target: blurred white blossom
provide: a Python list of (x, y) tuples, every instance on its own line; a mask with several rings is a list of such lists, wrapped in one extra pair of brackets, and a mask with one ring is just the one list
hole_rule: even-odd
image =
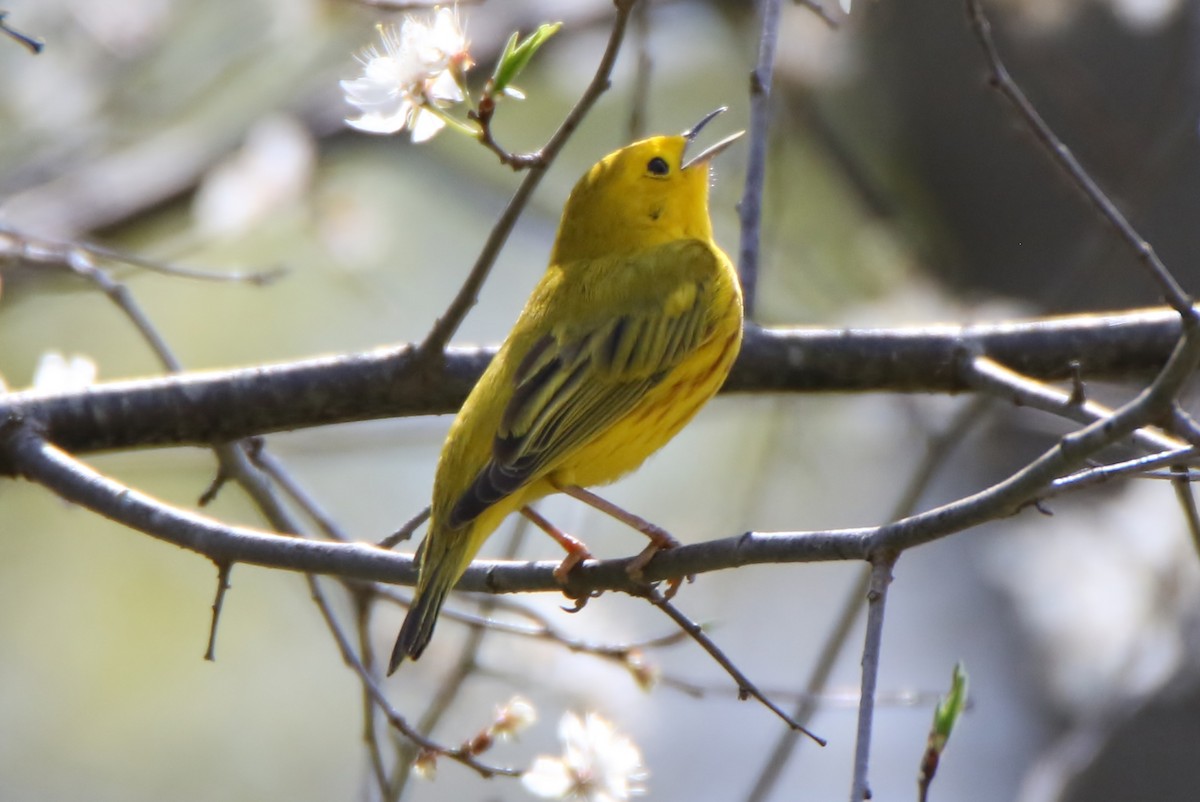
[(74, 355), (67, 357), (56, 351), (47, 351), (41, 357), (36, 367), (33, 379), (33, 389), (45, 393), (68, 392), (82, 389), (94, 383), (97, 375), (97, 364), (90, 358), (83, 355)]
[(520, 696), (514, 696), (502, 707), (497, 709), (494, 723), (491, 728), (491, 732), (496, 738), (503, 739), (514, 738), (538, 720), (536, 710), (530, 701)]
[(400, 28), (379, 25), (382, 51), (372, 44), (357, 57), (364, 71), (360, 78), (340, 81), (347, 102), (361, 112), (358, 117), (345, 119), (348, 125), (370, 133), (389, 134), (410, 129), (413, 142), (423, 142), (438, 133), (446, 124), (443, 116), (437, 110), (464, 98), (460, 83), (463, 72), (473, 64), (467, 50), (468, 44), (455, 10), (440, 7), (435, 13), (431, 24), (409, 16)]
[(210, 171), (204, 178), (194, 198), (192, 210), (198, 229), (208, 235), (231, 235), (250, 229), (271, 213), (302, 198), (308, 189), (316, 161), (316, 148), (308, 129), (290, 117), (272, 116), (259, 121), (249, 132), (242, 148)]
[(597, 714), (589, 713), (581, 720), (576, 714), (568, 712), (560, 722), (559, 733), (564, 749), (562, 756), (538, 756), (528, 771), (522, 775), (522, 783), (529, 792), (544, 799), (570, 799), (588, 802), (624, 802), (645, 792), (644, 781), (648, 775), (643, 765), (640, 750), (628, 737), (618, 734), (612, 725)]

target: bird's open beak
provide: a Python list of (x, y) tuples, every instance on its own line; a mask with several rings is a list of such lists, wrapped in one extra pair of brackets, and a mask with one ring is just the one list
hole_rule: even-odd
[[(685, 170), (695, 165), (703, 164), (709, 161), (742, 136), (746, 132), (740, 131), (725, 138), (693, 157), (686, 160), (681, 169)], [(728, 107), (721, 107), (708, 114), (689, 130), (682, 134), (689, 143), (693, 142), (702, 129), (712, 120), (725, 111)]]

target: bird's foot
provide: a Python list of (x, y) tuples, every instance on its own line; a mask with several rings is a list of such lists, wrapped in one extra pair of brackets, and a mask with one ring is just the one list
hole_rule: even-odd
[(593, 556), (582, 541), (572, 538), (573, 542), (569, 545), (562, 543), (567, 550), (567, 554), (553, 572), (554, 579), (561, 585), (565, 586), (569, 580), (569, 574), (577, 565)]
[[(626, 565), (626, 572), (630, 579), (638, 583), (642, 583), (644, 569), (658, 552), (678, 546), (680, 542), (661, 528), (653, 527), (657, 530), (656, 535), (647, 534), (653, 541)], [(670, 600), (676, 595), (685, 579), (690, 583), (694, 581), (694, 575), (688, 575), (684, 577), (675, 577), (668, 580), (664, 598)]]

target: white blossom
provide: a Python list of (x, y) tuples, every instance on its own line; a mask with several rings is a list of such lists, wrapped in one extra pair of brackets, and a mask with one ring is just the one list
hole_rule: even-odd
[(34, 373), (33, 388), (38, 391), (50, 393), (80, 390), (94, 383), (97, 375), (97, 364), (90, 358), (83, 355), (73, 355), (68, 358), (58, 351), (47, 351), (40, 358)]
[(316, 146), (308, 130), (293, 118), (274, 115), (262, 119), (251, 128), (241, 149), (216, 166), (205, 175), (193, 200), (192, 211), (199, 230), (210, 237), (235, 235), (252, 229), (270, 215), (302, 200), (309, 186), (316, 162)]
[(409, 129), (413, 142), (421, 142), (433, 137), (446, 123), (435, 109), (463, 100), (464, 95), (460, 83), (462, 73), (473, 64), (467, 51), (467, 41), (454, 9), (442, 8), (437, 10), (431, 24), (410, 16), (400, 26), (379, 26), (382, 51), (372, 44), (357, 57), (363, 69), (361, 77), (340, 82), (347, 102), (360, 111), (358, 118), (346, 118), (347, 125), (369, 133), (390, 134)]
[(492, 735), (500, 739), (514, 738), (537, 721), (537, 713), (532, 703), (523, 697), (514, 695), (503, 707), (497, 709), (494, 723), (491, 728)]
[(560, 722), (559, 733), (564, 749), (562, 756), (543, 755), (536, 758), (531, 768), (521, 776), (526, 789), (536, 796), (547, 799), (571, 799), (589, 802), (624, 802), (645, 792), (643, 783), (647, 776), (639, 749), (628, 737), (618, 734), (612, 725), (597, 714), (589, 713), (582, 719), (569, 711)]

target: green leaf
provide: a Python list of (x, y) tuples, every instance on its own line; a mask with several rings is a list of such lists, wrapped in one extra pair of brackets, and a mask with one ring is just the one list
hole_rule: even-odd
[(940, 702), (934, 712), (934, 718), (931, 736), (931, 742), (936, 739), (936, 747), (938, 752), (942, 751), (954, 727), (966, 707), (968, 688), (968, 677), (961, 660), (955, 667), (952, 676), (952, 685), (950, 691)]
[(522, 41), (518, 41), (518, 35), (515, 31), (509, 38), (499, 59), (490, 82), (490, 91), (494, 94), (503, 93), (508, 86), (524, 69), (543, 44), (561, 28), (562, 22), (543, 24)]
[(932, 725), (928, 736), (926, 749), (922, 759), (918, 776), (919, 802), (926, 802), (931, 784), (937, 771), (941, 755), (958, 720), (966, 707), (968, 692), (968, 678), (964, 667), (960, 660), (953, 669), (951, 689), (948, 694), (941, 699), (934, 712)]

